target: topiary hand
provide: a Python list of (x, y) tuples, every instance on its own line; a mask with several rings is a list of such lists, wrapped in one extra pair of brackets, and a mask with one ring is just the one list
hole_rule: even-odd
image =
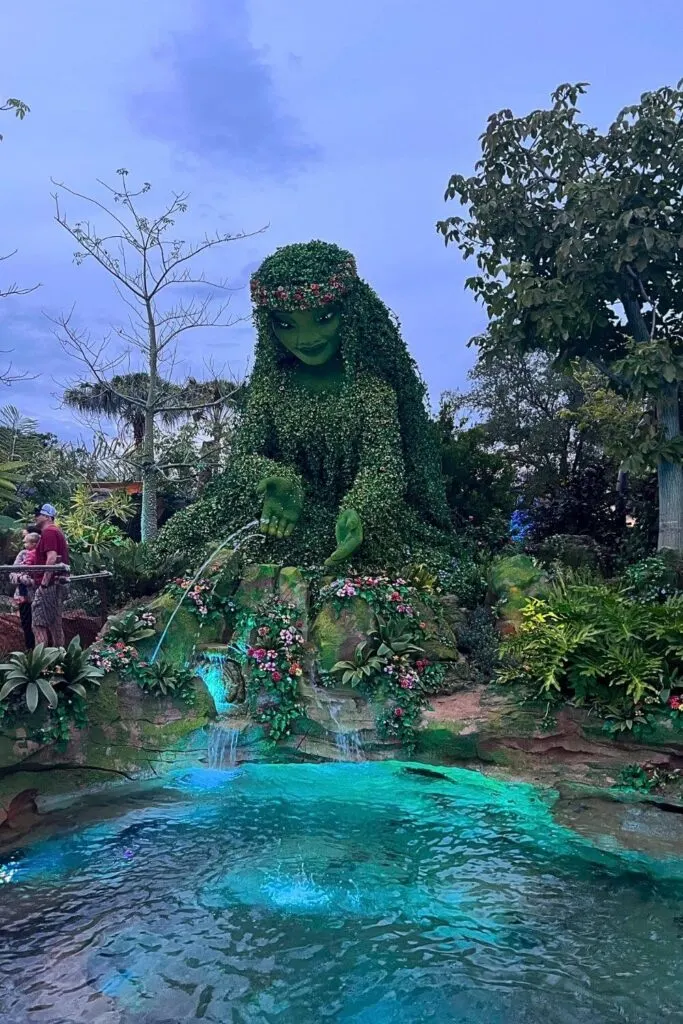
[(278, 538), (289, 537), (292, 533), (301, 513), (302, 505), (302, 497), (300, 488), (291, 480), (283, 477), (271, 476), (261, 480), (257, 487), (257, 494), (264, 497), (260, 523), (260, 530), (267, 535)]
[(364, 536), (362, 522), (358, 513), (351, 509), (341, 513), (337, 520), (335, 532), (338, 546), (332, 554), (325, 562), (325, 566), (333, 566), (348, 559), (357, 549), (362, 544)]

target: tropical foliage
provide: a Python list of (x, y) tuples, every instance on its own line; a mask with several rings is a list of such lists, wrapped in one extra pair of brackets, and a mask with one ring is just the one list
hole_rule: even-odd
[(42, 698), (50, 709), (56, 709), (61, 695), (76, 696), (85, 699), (90, 688), (98, 685), (104, 672), (91, 664), (85, 652), (81, 650), (79, 638), (74, 638), (66, 650), (39, 645), (33, 651), (13, 653), (7, 663), (0, 665), (0, 676), (3, 681), (0, 691), (0, 706), (18, 698), (23, 699), (29, 712), (34, 714)]
[(644, 604), (634, 600), (624, 591), (606, 584), (558, 583), (542, 598), (529, 598), (522, 610), (522, 622), (518, 631), (503, 643), (503, 667), (498, 676), (500, 683), (521, 685), (544, 697), (567, 699), (578, 706), (590, 707), (630, 728), (650, 711), (659, 709), (683, 690), (683, 597), (670, 597), (659, 604)]

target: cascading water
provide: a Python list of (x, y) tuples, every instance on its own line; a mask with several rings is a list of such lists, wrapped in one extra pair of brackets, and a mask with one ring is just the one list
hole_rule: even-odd
[(229, 699), (230, 694), (226, 682), (226, 654), (219, 652), (206, 652), (197, 666), (196, 671), (198, 676), (202, 679), (214, 702), (216, 711), (219, 716), (227, 714), (234, 706)]
[[(152, 664), (156, 661), (165, 638), (185, 598), (206, 568), (224, 548), (237, 537), (259, 526), (259, 520), (253, 520), (233, 533), (218, 545), (202, 565), (190, 581), (170, 616), (168, 621), (161, 635), (150, 660)], [(263, 539), (263, 534), (253, 533), (243, 538), (235, 544), (233, 551), (235, 552), (244, 544), (253, 539)]]
[(339, 760), (347, 762), (356, 762), (364, 760), (362, 738), (360, 732), (356, 730), (344, 730), (340, 719), (341, 705), (330, 703), (329, 708), (330, 717), (337, 727), (334, 733), (335, 744), (340, 755)]
[(235, 767), (237, 762), (237, 748), (239, 737), (239, 730), (228, 726), (219, 722), (209, 727), (207, 754), (208, 752), (208, 768), (216, 770), (222, 770)]
[(345, 761), (357, 762), (363, 760), (363, 752), (361, 734), (357, 731), (352, 732), (340, 732), (335, 734), (335, 743), (340, 755), (340, 760)]

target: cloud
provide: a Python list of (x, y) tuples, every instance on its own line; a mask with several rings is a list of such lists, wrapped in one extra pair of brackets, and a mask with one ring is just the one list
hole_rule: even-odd
[(152, 84), (129, 99), (129, 112), (132, 123), (144, 135), (173, 145), (180, 153), (246, 174), (256, 173), (280, 179), (311, 165), (321, 157), (319, 147), (307, 140), (299, 121), (284, 109), (264, 53), (250, 43), (246, 0), (231, 0), (228, 18), (223, 0), (197, 0), (195, 26), (169, 32), (165, 43), (156, 51), (157, 69), (165, 80), (164, 84)]

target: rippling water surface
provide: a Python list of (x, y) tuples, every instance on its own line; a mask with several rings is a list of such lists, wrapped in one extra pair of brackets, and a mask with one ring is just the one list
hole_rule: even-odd
[(197, 771), (168, 781), (166, 796), (97, 823), (87, 819), (0, 862), (0, 1019), (3, 1024), (163, 1024), (199, 1020), (217, 1024), (269, 1022), (356, 1024), (597, 1024), (681, 1021), (683, 966), (681, 962), (683, 862), (657, 863), (636, 855), (601, 850), (555, 824), (546, 806), (531, 788), (501, 784), (466, 771), (443, 769), (445, 778), (421, 775), (400, 764), (250, 766), (234, 772)]

